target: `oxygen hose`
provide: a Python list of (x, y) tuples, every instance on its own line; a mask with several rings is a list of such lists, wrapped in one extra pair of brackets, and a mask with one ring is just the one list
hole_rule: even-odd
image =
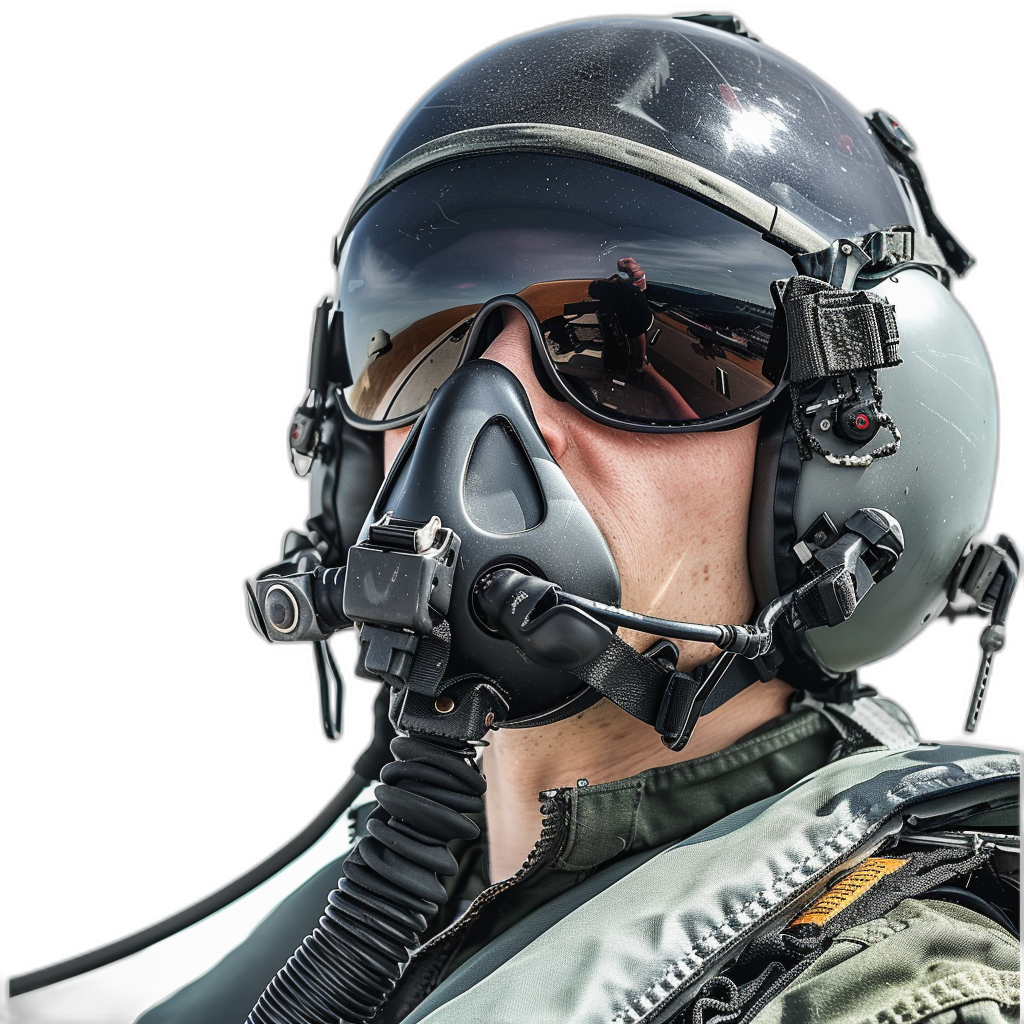
[(338, 887), (331, 893), (319, 926), (307, 937), (266, 988), (248, 1018), (246, 1024), (354, 1024), (370, 1019), (388, 998), (432, 916), (448, 897), (438, 876), (454, 874), (457, 864), (446, 844), (455, 839), (474, 839), (480, 831), (467, 814), (483, 811), (482, 797), (486, 784), (475, 762), (476, 751), (468, 743), (418, 735), (395, 738), (390, 747), (396, 760), (382, 769), (375, 794), (379, 805), (370, 815), (366, 834), (346, 860)]

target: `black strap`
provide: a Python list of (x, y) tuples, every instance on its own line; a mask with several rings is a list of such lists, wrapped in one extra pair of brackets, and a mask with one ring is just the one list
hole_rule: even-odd
[(691, 734), (697, 719), (711, 712), (767, 674), (769, 679), (774, 675), (770, 666), (755, 663), (731, 654), (723, 654), (707, 665), (700, 666), (692, 673), (666, 669), (650, 658), (638, 652), (616, 636), (602, 654), (591, 662), (574, 670), (572, 674), (636, 718), (656, 728), (668, 746), (676, 750), (682, 749)]

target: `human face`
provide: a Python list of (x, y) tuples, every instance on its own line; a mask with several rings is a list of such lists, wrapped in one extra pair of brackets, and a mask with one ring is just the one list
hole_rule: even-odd
[[(643, 434), (612, 428), (591, 420), (567, 403), (554, 400), (539, 384), (533, 371), (528, 324), (518, 312), (507, 309), (504, 328), (483, 355), (515, 373), (526, 390), (538, 425), (551, 453), (608, 542), (621, 575), (622, 607), (665, 618), (710, 623), (748, 621), (754, 605), (747, 557), (747, 527), (757, 433), (756, 423), (726, 431), (689, 434)], [(681, 644), (680, 668), (688, 669), (711, 658), (718, 650), (709, 645)], [(385, 463), (389, 467), (410, 427), (386, 432)], [(619, 634), (639, 651), (647, 648), (654, 638), (631, 630)]]

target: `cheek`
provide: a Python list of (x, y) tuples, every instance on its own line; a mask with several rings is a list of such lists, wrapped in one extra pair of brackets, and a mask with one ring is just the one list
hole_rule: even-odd
[(412, 428), (412, 424), (405, 427), (385, 431), (383, 451), (385, 476), (388, 472), (401, 447)]
[(645, 603), (647, 590), (661, 591), (668, 573), (689, 585), (706, 575), (720, 581), (733, 578), (745, 581), (747, 530), (757, 432), (756, 424), (726, 432), (691, 435), (643, 435), (620, 432), (612, 439), (577, 433), (569, 452), (559, 463), (611, 546), (623, 580), (624, 593)]
[(731, 518), (738, 509), (746, 516), (752, 485), (757, 428), (754, 424), (726, 432), (689, 435), (648, 435), (619, 432), (611, 444), (606, 437), (587, 438), (576, 432), (572, 447), (560, 463), (582, 499), (584, 491), (596, 506), (621, 517), (649, 519), (653, 524)]

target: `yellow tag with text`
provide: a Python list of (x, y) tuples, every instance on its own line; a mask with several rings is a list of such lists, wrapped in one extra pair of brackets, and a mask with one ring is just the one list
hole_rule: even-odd
[(853, 871), (823, 893), (804, 911), (790, 923), (789, 927), (811, 924), (821, 926), (847, 908), (857, 899), (862, 896), (884, 877), (896, 871), (906, 863), (906, 858), (886, 858), (879, 857), (867, 859)]

